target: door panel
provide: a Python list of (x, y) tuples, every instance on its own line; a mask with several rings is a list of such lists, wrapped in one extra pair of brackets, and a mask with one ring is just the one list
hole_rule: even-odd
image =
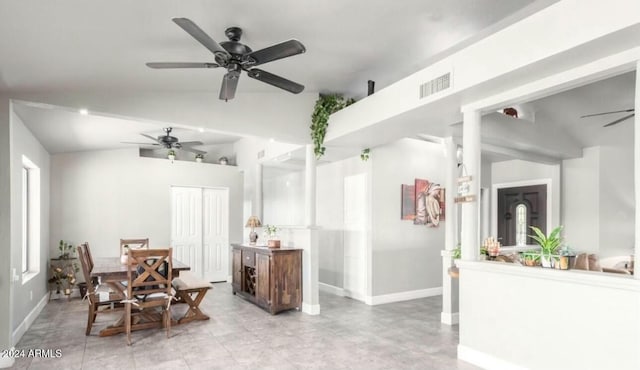
[(232, 284), (235, 291), (242, 291), (241, 282), (242, 284), (242, 259), (241, 250), (233, 248), (233, 262), (232, 267), (233, 271), (232, 280)]
[[(527, 236), (531, 234), (529, 226), (536, 226), (546, 233), (547, 185), (534, 185), (528, 186), (498, 189), (498, 235), (503, 245), (507, 246), (516, 245), (517, 233), (517, 207), (523, 204), (526, 208), (526, 226), (525, 228)], [(527, 237), (526, 244), (536, 244), (531, 238)]]
[(201, 190), (196, 188), (190, 188), (172, 187), (172, 245), (175, 258), (188, 264), (196, 275), (201, 275), (201, 262), (202, 246), (201, 239), (202, 217), (202, 207)]
[(228, 274), (228, 266), (229, 262), (228, 252), (229, 248), (228, 231), (228, 189), (203, 189), (203, 276), (209, 281), (226, 281)]
[(265, 306), (269, 305), (269, 291), (270, 283), (269, 279), (270, 275), (270, 256), (265, 254), (257, 253), (255, 254), (256, 274), (257, 275), (256, 282), (256, 295), (255, 295), (258, 305)]

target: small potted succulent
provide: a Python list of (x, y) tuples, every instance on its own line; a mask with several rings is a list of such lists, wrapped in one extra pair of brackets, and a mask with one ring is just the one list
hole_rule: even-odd
[(176, 152), (172, 149), (170, 149), (167, 153), (167, 158), (173, 162), (176, 158)]
[(551, 257), (556, 255), (557, 250), (561, 247), (561, 242), (560, 231), (562, 230), (562, 226), (559, 226), (552, 230), (550, 234), (546, 235), (538, 228), (534, 226), (529, 226), (534, 232), (535, 235), (528, 235), (537, 242), (541, 249), (541, 261), (542, 267), (546, 267), (548, 268), (552, 267), (553, 260), (556, 259)]
[(264, 225), (264, 233), (267, 239), (267, 244), (269, 248), (280, 248), (280, 241), (277, 235), (278, 229), (275, 225), (270, 225), (266, 224), (268, 225)]
[(199, 153), (197, 155), (196, 153), (195, 160), (196, 162), (201, 163), (203, 161), (204, 157), (204, 155)]

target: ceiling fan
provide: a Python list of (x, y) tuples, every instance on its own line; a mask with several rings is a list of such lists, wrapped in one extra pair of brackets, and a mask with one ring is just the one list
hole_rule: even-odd
[(152, 136), (145, 134), (139, 134), (154, 141), (153, 143), (124, 142), (122, 143), (129, 144), (146, 145), (161, 146), (168, 149), (179, 149), (197, 154), (205, 154), (207, 152), (192, 148), (192, 146), (203, 145), (203, 143), (199, 141), (180, 142), (178, 138), (174, 136), (171, 136), (172, 129), (171, 127), (163, 128), (165, 135), (161, 135), (156, 138)]
[(635, 116), (635, 110), (636, 109), (632, 108), (628, 109), (608, 112), (604, 112), (586, 115), (579, 117), (581, 118), (585, 118), (589, 117), (605, 115), (619, 113), (632, 113), (630, 114), (615, 120), (603, 126), (604, 127), (609, 127), (624, 121)]
[(301, 93), (304, 89), (303, 85), (254, 67), (269, 62), (306, 52), (304, 45), (297, 40), (293, 39), (255, 51), (240, 42), (242, 34), (242, 28), (232, 27), (226, 29), (225, 34), (230, 39), (219, 44), (215, 41), (192, 21), (186, 18), (172, 18), (174, 22), (214, 54), (215, 63), (171, 62), (145, 63), (148, 67), (156, 69), (185, 68), (216, 68), (221, 67), (227, 70), (222, 82), (219, 98), (226, 101), (234, 98), (241, 71), (245, 71), (249, 77), (295, 94)]

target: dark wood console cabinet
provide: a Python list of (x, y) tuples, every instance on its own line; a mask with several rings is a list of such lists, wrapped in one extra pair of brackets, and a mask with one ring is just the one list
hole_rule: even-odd
[(289, 248), (272, 248), (243, 245), (232, 245), (233, 264), (232, 287), (233, 293), (244, 297), (255, 304), (263, 308), (272, 314), (292, 308), (300, 309), (302, 300), (302, 250)]

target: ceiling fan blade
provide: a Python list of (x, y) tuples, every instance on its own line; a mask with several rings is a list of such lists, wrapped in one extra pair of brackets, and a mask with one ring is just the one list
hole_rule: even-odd
[(181, 150), (197, 154), (203, 154), (203, 155), (207, 153), (207, 152), (200, 150), (189, 147), (181, 146), (183, 147), (179, 148)]
[(632, 114), (631, 114), (616, 120), (605, 125), (602, 127), (607, 127), (612, 126), (616, 124), (626, 120), (634, 116), (636, 114), (634, 113)]
[(189, 141), (187, 142), (178, 142), (183, 146), (192, 146), (203, 145), (203, 143), (199, 141)]
[(150, 62), (145, 64), (150, 68), (157, 69), (181, 68), (216, 68), (220, 66), (215, 63), (201, 63), (179, 62)]
[(199, 42), (209, 50), (215, 55), (224, 59), (224, 60), (228, 60), (231, 56), (231, 55), (191, 20), (187, 18), (173, 18), (174, 23), (175, 23)]
[(140, 135), (150, 139), (159, 144), (164, 144), (162, 143), (156, 138), (146, 134), (140, 134)]
[(120, 143), (127, 144), (144, 145), (152, 145), (157, 146), (161, 144), (156, 143), (148, 143), (132, 142), (122, 142)]
[(238, 81), (240, 76), (238, 72), (233, 71), (226, 74), (223, 79), (219, 97), (220, 100), (224, 100), (226, 101), (230, 100), (234, 98), (237, 87)]
[(622, 110), (607, 112), (598, 113), (594, 114), (585, 115), (580, 117), (581, 118), (585, 118), (589, 117), (598, 116), (616, 113), (629, 112), (633, 112), (636, 110), (632, 108), (630, 109)]
[(270, 73), (259, 69), (254, 68), (248, 71), (249, 77), (253, 78), (276, 87), (283, 89), (292, 93), (297, 94), (304, 90), (304, 86), (297, 83), (276, 75)]
[(306, 50), (303, 44), (297, 40), (293, 39), (262, 49), (258, 50), (248, 54), (249, 62), (250, 65), (255, 66), (267, 63), (276, 60), (299, 54), (304, 53)]

